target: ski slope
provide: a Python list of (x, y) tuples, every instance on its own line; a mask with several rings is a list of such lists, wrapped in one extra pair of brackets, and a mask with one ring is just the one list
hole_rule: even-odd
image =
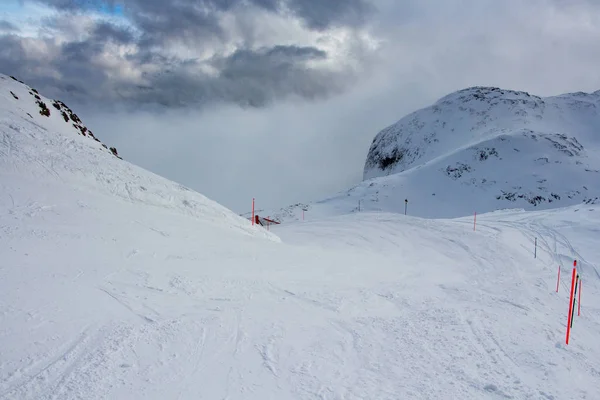
[[(480, 215), (476, 232), (470, 219), (424, 219), (383, 212), (362, 212), (276, 226), (269, 233), (201, 195), (126, 162), (67, 125), (39, 116), (5, 96), (7, 88), (24, 98), (28, 89), (9, 79), (1, 79), (0, 90), (0, 399), (440, 399), (587, 399), (597, 397), (600, 384), (600, 341), (599, 245), (600, 207), (592, 204), (533, 213), (515, 210)], [(576, 315), (570, 345), (564, 344), (568, 303), (567, 278), (574, 257), (579, 260), (583, 284), (581, 316)], [(563, 264), (563, 285), (555, 292), (557, 265)], [(535, 259), (533, 244), (536, 236), (539, 245)]]

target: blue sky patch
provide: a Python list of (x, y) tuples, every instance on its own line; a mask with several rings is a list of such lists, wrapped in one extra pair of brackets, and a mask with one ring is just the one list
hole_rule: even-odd
[[(123, 6), (118, 4), (113, 5), (101, 0), (75, 0), (74, 3), (77, 4), (78, 8), (86, 10), (95, 11), (103, 14), (117, 16), (123, 16)], [(18, 0), (0, 0), (0, 14), (6, 15), (9, 14), (14, 14), (21, 16), (25, 10), (25, 6)]]

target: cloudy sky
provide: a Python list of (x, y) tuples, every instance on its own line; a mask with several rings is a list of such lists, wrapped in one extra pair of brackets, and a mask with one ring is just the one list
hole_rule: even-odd
[(64, 100), (105, 143), (116, 146), (127, 160), (191, 187), (240, 213), (248, 210), (253, 196), (260, 207), (274, 207), (324, 198), (360, 181), (367, 150), (376, 133), (406, 114), (431, 103), (450, 92), (473, 85), (499, 86), (543, 95), (600, 90), (600, 0), (105, 0), (0, 0), (0, 72), (15, 75), (48, 96)]

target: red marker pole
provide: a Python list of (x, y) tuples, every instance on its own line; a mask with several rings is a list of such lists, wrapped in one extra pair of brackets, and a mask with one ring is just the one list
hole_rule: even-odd
[(252, 204), (252, 225), (256, 224), (255, 223), (255, 200), (253, 197)]
[(581, 295), (582, 285), (582, 281), (580, 278), (579, 282), (579, 286), (578, 301), (578, 316), (580, 316), (580, 309)]
[(573, 307), (572, 308), (573, 303), (574, 291), (575, 287), (576, 271), (576, 261), (575, 259), (572, 274), (572, 282), (570, 295), (569, 312), (567, 324), (566, 343), (568, 346), (569, 342), (570, 332)]
[(556, 291), (558, 294), (559, 288), (560, 276), (561, 268), (559, 264), (558, 271), (558, 275)]

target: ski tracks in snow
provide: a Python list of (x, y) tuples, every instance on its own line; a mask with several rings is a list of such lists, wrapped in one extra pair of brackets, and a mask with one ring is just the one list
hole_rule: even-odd
[(12, 375), (2, 383), (0, 398), (5, 399), (19, 397), (26, 398), (28, 394), (37, 393), (42, 386), (45, 391), (49, 387), (55, 386), (53, 390), (58, 389), (60, 381), (79, 359), (81, 359), (84, 349), (88, 346), (92, 339), (89, 330), (84, 330), (79, 336), (61, 349), (58, 349), (57, 353), (44, 358), (31, 360), (27, 366), (18, 369), (9, 375)]
[(6, 380), (0, 394), (1, 399), (12, 399), (17, 398), (26, 399), (33, 398), (46, 400), (77, 398), (102, 398), (103, 394), (109, 389), (108, 385), (97, 385), (112, 371), (105, 363), (106, 358), (111, 354), (118, 354), (122, 351), (119, 344), (126, 335), (126, 327), (106, 325), (101, 327), (89, 327), (85, 329), (73, 340), (61, 348), (53, 355), (45, 356), (41, 354), (39, 359), (32, 360), (29, 365), (16, 371), (11, 379)]
[(567, 237), (556, 229), (546, 224), (539, 217), (532, 220), (520, 221), (510, 221), (495, 222), (494, 224), (503, 226), (514, 229), (519, 231), (529, 239), (530, 249), (533, 249), (536, 237), (538, 241), (538, 258), (540, 257), (539, 250), (545, 251), (552, 261), (551, 269), (557, 268), (559, 265), (568, 267), (572, 265), (573, 261), (577, 260), (579, 265), (579, 269), (586, 268), (590, 268), (591, 272), (600, 280), (600, 270), (594, 263), (590, 262), (581, 254)]

